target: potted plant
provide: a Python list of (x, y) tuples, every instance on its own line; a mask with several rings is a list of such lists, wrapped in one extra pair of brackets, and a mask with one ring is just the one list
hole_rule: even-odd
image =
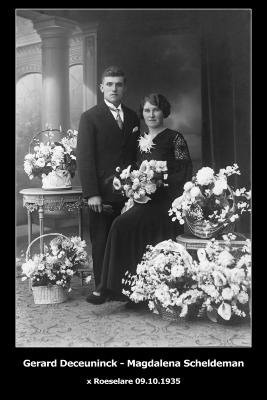
[(228, 166), (224, 169), (220, 169), (219, 173), (215, 174), (214, 170), (208, 167), (201, 168), (192, 179), (192, 181), (186, 182), (184, 186), (184, 193), (173, 201), (169, 214), (172, 218), (172, 222), (177, 220), (181, 224), (186, 224), (193, 235), (205, 239), (213, 237), (233, 230), (235, 221), (239, 218), (242, 213), (250, 211), (249, 201), (252, 194), (244, 188), (234, 190), (229, 184), (228, 179), (233, 174), (241, 175), (237, 163), (232, 166)]
[(151, 311), (160, 315), (163, 319), (172, 320), (177, 320), (183, 317), (189, 317), (198, 313), (201, 303), (203, 292), (197, 288), (197, 281), (193, 274), (193, 262), (191, 257), (183, 246), (171, 240), (167, 240), (157, 244), (156, 246), (147, 246), (147, 250), (143, 256), (141, 263), (138, 264), (135, 276), (127, 272), (123, 281), (124, 288), (122, 293), (130, 298), (130, 300), (137, 303), (147, 301)]
[(37, 140), (34, 141), (35, 145), (32, 151), (27, 154), (24, 159), (24, 170), (30, 179), (37, 177), (42, 179), (42, 188), (46, 190), (61, 189), (71, 189), (71, 178), (74, 177), (76, 169), (76, 159), (75, 150), (77, 146), (77, 136), (78, 132), (75, 130), (68, 130), (66, 136), (58, 141), (49, 140), (46, 144)]
[[(78, 268), (83, 265), (86, 261), (87, 254), (85, 250), (86, 244), (80, 237), (67, 237), (57, 233), (53, 233), (43, 235), (33, 240), (28, 247), (26, 254), (26, 261), (22, 266), (22, 280), (30, 279), (31, 286), (33, 293), (35, 304), (42, 304), (61, 303), (67, 299), (67, 292), (71, 291), (70, 284), (72, 276), (78, 273)], [(57, 236), (44, 246), (43, 253), (35, 254), (30, 258), (30, 251), (33, 243), (40, 239), (49, 236)]]

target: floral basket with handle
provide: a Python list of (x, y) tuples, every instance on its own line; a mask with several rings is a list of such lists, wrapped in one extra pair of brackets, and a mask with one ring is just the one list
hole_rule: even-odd
[(193, 236), (198, 237), (202, 239), (208, 239), (217, 237), (217, 236), (233, 232), (235, 227), (235, 222), (231, 222), (231, 218), (234, 214), (236, 210), (236, 204), (234, 195), (232, 190), (228, 184), (227, 188), (230, 194), (229, 198), (233, 205), (230, 205), (228, 201), (229, 209), (226, 220), (223, 222), (212, 223), (211, 221), (205, 219), (201, 220), (195, 220), (189, 216), (189, 213), (186, 213), (184, 218), (186, 225)]
[(158, 314), (162, 319), (166, 321), (177, 322), (181, 321), (183, 318), (180, 316), (181, 312), (181, 307), (170, 307), (166, 308), (159, 302), (155, 301), (155, 309), (157, 310)]
[(181, 224), (185, 223), (190, 233), (202, 239), (208, 239), (218, 237), (216, 236), (233, 232), (235, 226), (235, 222), (243, 212), (251, 212), (249, 201), (252, 194), (244, 188), (234, 190), (228, 183), (228, 178), (233, 174), (241, 175), (237, 163), (232, 166), (228, 166), (215, 174), (214, 170), (209, 167), (202, 167), (191, 180), (185, 183), (183, 194), (173, 201), (172, 207), (169, 211), (169, 215), (172, 216), (172, 221), (177, 221)]
[[(22, 266), (23, 274), (27, 276), (22, 279), (29, 278), (30, 286), (32, 290), (35, 304), (53, 304), (63, 302), (67, 300), (67, 291), (70, 291), (70, 282), (73, 275), (78, 271), (78, 267), (85, 262), (87, 254), (83, 249), (87, 244), (78, 237), (73, 237), (69, 238), (59, 233), (50, 233), (39, 236), (30, 243), (26, 251), (26, 261)], [(41, 250), (39, 254), (36, 254), (31, 258), (30, 254), (33, 244), (39, 240)], [(53, 236), (56, 237), (50, 241), (49, 245), (44, 245), (43, 239)]]
[(77, 143), (77, 131), (68, 129), (67, 133), (57, 129), (47, 129), (37, 133), (32, 139), (29, 145), (29, 153), (25, 156), (24, 163), (24, 170), (31, 179), (35, 177), (42, 179), (42, 188), (45, 190), (53, 190), (70, 189), (72, 188), (71, 179), (74, 177), (76, 169), (76, 154), (75, 154)]

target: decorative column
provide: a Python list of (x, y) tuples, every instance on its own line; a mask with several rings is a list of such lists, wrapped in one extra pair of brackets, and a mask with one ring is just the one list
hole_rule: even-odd
[(42, 39), (42, 79), (43, 85), (42, 108), (42, 129), (48, 128), (47, 127), (59, 129), (60, 127), (64, 130), (69, 129), (70, 125), (69, 94), (69, 38), (76, 24), (62, 18), (49, 17), (44, 19), (34, 21), (34, 27)]
[(84, 111), (92, 107), (97, 104), (97, 24), (81, 27), (83, 32), (83, 80), (84, 84), (83, 99), (83, 109)]

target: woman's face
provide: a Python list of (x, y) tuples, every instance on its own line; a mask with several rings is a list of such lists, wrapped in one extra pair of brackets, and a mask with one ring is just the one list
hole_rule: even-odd
[(162, 110), (160, 109), (156, 106), (147, 101), (144, 105), (143, 110), (143, 114), (144, 120), (148, 128), (157, 128), (162, 126), (163, 124), (163, 119), (164, 119)]

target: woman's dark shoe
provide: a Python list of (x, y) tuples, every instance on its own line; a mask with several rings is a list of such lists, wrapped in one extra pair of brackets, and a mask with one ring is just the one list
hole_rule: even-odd
[(112, 293), (109, 297), (109, 301), (115, 301), (124, 302), (128, 301), (128, 297), (122, 294)]
[(86, 301), (92, 304), (95, 304), (96, 305), (105, 303), (107, 301), (107, 297), (104, 295), (98, 295), (100, 296), (94, 295), (93, 293), (87, 296)]
[(147, 305), (147, 302), (145, 301), (141, 301), (143, 302), (136, 303), (130, 300), (125, 304), (125, 308), (127, 309), (136, 310), (144, 309)]

